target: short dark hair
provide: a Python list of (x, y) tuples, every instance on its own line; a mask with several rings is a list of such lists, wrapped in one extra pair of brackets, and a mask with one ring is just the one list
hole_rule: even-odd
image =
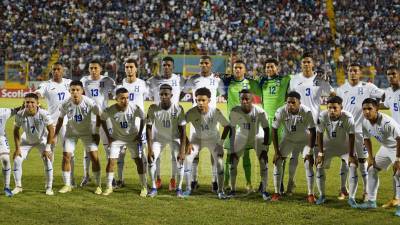
[(399, 71), (399, 67), (395, 65), (391, 64), (393, 65), (389, 65), (386, 70), (386, 71), (391, 70)]
[(165, 61), (171, 61), (174, 65), (174, 59), (171, 57), (169, 56), (167, 56), (162, 59), (163, 63)]
[(293, 97), (298, 99), (299, 101), (301, 99), (301, 95), (297, 92), (296, 91), (292, 91), (288, 93), (287, 96), (288, 97)]
[(138, 64), (136, 60), (132, 58), (128, 58), (125, 62), (125, 64), (130, 63), (134, 63), (136, 68), (138, 68)]
[(306, 52), (302, 55), (302, 59), (306, 58), (310, 58), (313, 59), (313, 54), (310, 52)]
[(366, 98), (362, 103), (362, 105), (367, 104), (371, 104), (375, 107), (378, 107), (379, 104), (377, 100), (373, 98)]
[(348, 67), (348, 68), (353, 67), (359, 67), (361, 70), (362, 67), (360, 63), (356, 62), (354, 62), (350, 63), (350, 65)]
[(195, 96), (197, 97), (199, 95), (205, 95), (209, 98), (211, 98), (211, 91), (207, 88), (203, 87), (198, 89), (195, 91)]
[(244, 61), (245, 60), (239, 59), (235, 61), (234, 64), (242, 64), (246, 65)]
[(207, 59), (211, 61), (212, 61), (211, 57), (208, 55), (202, 55), (200, 58), (200, 60), (207, 60)]
[(330, 102), (331, 104), (336, 103), (341, 105), (343, 101), (343, 99), (341, 97), (337, 96), (331, 96), (333, 97), (329, 97), (327, 101), (328, 105)]
[(160, 90), (165, 89), (172, 91), (172, 86), (168, 84), (162, 84), (159, 88)]
[(39, 99), (39, 98), (37, 94), (32, 92), (25, 94), (24, 98), (34, 98), (37, 102)]
[(63, 66), (63, 63), (60, 61), (58, 61), (54, 63), (53, 66), (54, 66), (58, 65)]
[(73, 80), (72, 82), (71, 80), (70, 86), (79, 86), (83, 88), (83, 83), (79, 80)]
[(119, 88), (116, 90), (116, 96), (120, 95), (118, 94), (129, 93), (127, 89), (123, 87)]
[(264, 61), (264, 65), (266, 65), (268, 63), (272, 63), (276, 65), (277, 66), (279, 66), (279, 63), (277, 59), (273, 58), (269, 58)]
[(100, 61), (101, 60), (96, 59), (92, 59), (89, 63), (90, 64), (98, 64), (101, 68), (102, 66), (102, 65)]
[(249, 89), (243, 89), (238, 93), (241, 94), (252, 94)]

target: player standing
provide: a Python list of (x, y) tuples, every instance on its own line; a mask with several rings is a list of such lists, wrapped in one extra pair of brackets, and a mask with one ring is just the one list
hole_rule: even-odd
[(148, 195), (153, 198), (157, 195), (156, 176), (156, 162), (159, 157), (162, 150), (169, 144), (173, 157), (172, 164), (176, 163), (177, 173), (177, 182), (178, 184), (176, 190), (177, 197), (183, 197), (182, 186), (182, 180), (184, 171), (183, 162), (185, 158), (186, 135), (185, 130), (186, 125), (184, 113), (182, 106), (175, 104), (171, 100), (173, 96), (171, 86), (167, 84), (163, 84), (159, 87), (160, 103), (151, 105), (148, 110), (147, 117), (146, 134), (148, 146), (148, 159), (150, 176), (152, 183), (152, 187)]
[[(100, 128), (98, 127), (92, 127), (92, 114), (96, 115), (96, 120), (99, 120), (99, 116), (101, 111), (98, 105), (91, 99), (86, 96), (83, 96), (83, 85), (81, 81), (72, 81), (70, 84), (70, 91), (71, 97), (62, 104), (60, 108), (60, 113), (55, 132), (56, 136), (59, 133), (65, 118), (67, 119), (65, 139), (64, 142), (62, 168), (62, 174), (64, 185), (59, 191), (59, 193), (66, 193), (72, 191), (71, 180), (71, 165), (70, 163), (71, 157), (74, 153), (79, 138), (83, 142), (85, 155), (89, 155), (92, 162), (92, 169), (97, 187), (94, 193), (98, 195), (102, 193), (101, 186), (100, 165), (98, 155), (98, 149), (97, 142), (99, 138), (98, 136)], [(102, 123), (103, 127), (106, 127), (105, 122)]]
[(231, 160), (230, 165), (231, 165), (230, 172), (231, 190), (229, 196), (235, 196), (236, 192), (236, 186), (237, 166), (241, 156), (246, 149), (254, 149), (259, 160), (260, 167), (261, 187), (262, 196), (264, 200), (269, 200), (271, 196), (267, 193), (268, 175), (268, 160), (269, 126), (267, 116), (264, 110), (257, 106), (253, 105), (253, 96), (249, 90), (244, 89), (240, 92), (241, 102), (241, 106), (235, 106), (230, 114), (230, 120), (232, 129), (231, 140), (230, 157)]
[[(135, 161), (142, 186), (140, 197), (147, 197), (147, 183), (145, 169), (143, 159), (144, 154), (141, 145), (142, 134), (144, 126), (144, 114), (141, 108), (137, 105), (129, 104), (129, 91), (123, 87), (116, 90), (116, 97), (117, 103), (109, 107), (107, 107), (101, 115), (101, 119), (104, 121), (110, 119), (113, 131), (110, 138), (110, 152), (106, 169), (107, 175), (107, 188), (102, 195), (110, 195), (113, 191), (112, 182), (114, 178), (114, 169), (117, 159), (120, 158), (121, 151), (124, 151), (125, 146), (130, 150), (132, 159)], [(136, 122), (137, 118), (140, 120), (139, 129), (137, 129)]]
[[(24, 104), (25, 108), (16, 114), (13, 135), (14, 133), (15, 151), (13, 156), (14, 160), (14, 173), (15, 187), (12, 192), (14, 195), (23, 191), (21, 179), (22, 179), (22, 164), (33, 147), (37, 147), (40, 152), (44, 165), (46, 180), (46, 195), (55, 195), (52, 189), (53, 179), (53, 167), (51, 145), (54, 134), (53, 122), (48, 112), (45, 110), (38, 107), (38, 96), (34, 93), (27, 93), (24, 98)], [(21, 137), (19, 131), (22, 126), (23, 132)]]
[[(359, 168), (364, 185), (363, 192), (364, 199), (366, 197), (367, 189), (367, 162), (368, 152), (364, 148), (363, 144), (362, 129), (362, 108), (361, 104), (365, 98), (381, 98), (384, 92), (375, 86), (374, 84), (360, 81), (361, 75), (362, 77), (361, 65), (354, 63), (348, 67), (348, 79), (345, 84), (344, 84), (337, 89), (337, 95), (343, 99), (343, 109), (349, 112), (353, 115), (355, 124), (355, 147), (357, 155)], [(346, 185), (348, 166), (345, 162), (342, 161), (341, 166), (341, 191), (339, 195), (339, 199), (344, 199), (348, 195)]]

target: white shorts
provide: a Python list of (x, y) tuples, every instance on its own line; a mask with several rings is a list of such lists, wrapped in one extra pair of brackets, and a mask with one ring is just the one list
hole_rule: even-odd
[(172, 155), (176, 158), (178, 155), (180, 148), (180, 141), (178, 140), (163, 140), (157, 139), (153, 141), (152, 148), (154, 156), (154, 162), (158, 159), (162, 151), (168, 144), (171, 150), (171, 155)]
[(287, 157), (291, 154), (296, 156), (302, 153), (303, 157), (303, 158), (307, 155), (313, 154), (313, 152), (311, 151), (305, 151), (305, 145), (306, 147), (308, 143), (306, 142), (291, 142), (289, 141), (285, 138), (284, 137), (280, 144), (280, 148), (279, 150), (282, 157)]
[(46, 149), (46, 142), (43, 142), (34, 144), (30, 144), (23, 140), (21, 142), (20, 148), (21, 152), (21, 156), (23, 160), (27, 159), (27, 157), (31, 149), (35, 147), (39, 150), (40, 156), (41, 158), (44, 151), (45, 153)]
[(143, 153), (142, 146), (138, 144), (139, 143), (133, 141), (129, 142), (118, 140), (116, 140), (112, 142), (110, 148), (110, 153), (108, 156), (109, 159), (115, 159), (119, 158), (120, 154), (124, 151), (125, 151), (125, 146), (128, 148), (131, 153), (131, 158), (133, 159), (137, 158), (141, 158), (143, 157)]
[(10, 149), (8, 141), (6, 136), (0, 136), (0, 154), (8, 154), (10, 153)]
[(376, 167), (380, 169), (384, 169), (387, 170), (390, 165), (394, 164), (394, 163), (396, 160), (396, 148), (389, 148), (382, 146), (381, 146), (375, 156)]
[(78, 139), (80, 139), (82, 142), (84, 146), (86, 152), (96, 151), (99, 149), (94, 141), (92, 136), (82, 136), (80, 137), (65, 137), (64, 146), (63, 152), (74, 153), (76, 146), (77, 141), (78, 143)]
[(249, 149), (253, 149), (257, 152), (257, 157), (259, 158), (262, 152), (265, 151), (268, 153), (268, 146), (263, 144), (264, 140), (264, 136), (259, 136), (255, 137), (255, 140), (244, 136), (236, 136), (235, 139), (234, 148), (231, 153), (235, 153), (238, 157), (242, 156), (245, 150)]

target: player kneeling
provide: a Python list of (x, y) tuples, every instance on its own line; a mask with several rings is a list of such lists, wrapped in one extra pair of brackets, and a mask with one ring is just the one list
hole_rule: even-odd
[(148, 195), (153, 198), (157, 195), (156, 176), (156, 168), (157, 170), (156, 162), (160, 156), (161, 151), (168, 145), (169, 145), (175, 159), (177, 168), (177, 186), (176, 193), (178, 197), (183, 197), (182, 189), (183, 167), (183, 162), (185, 158), (186, 135), (185, 130), (186, 125), (183, 107), (176, 104), (172, 104), (171, 100), (172, 96), (172, 87), (167, 84), (162, 84), (159, 91), (160, 103), (158, 104), (153, 104), (148, 108), (147, 119), (146, 134), (148, 146), (148, 156), (149, 170), (152, 183), (152, 187)]
[[(140, 196), (145, 197), (147, 196), (147, 183), (145, 170), (143, 160), (144, 155), (141, 146), (141, 136), (144, 125), (144, 113), (137, 105), (129, 104), (129, 94), (127, 88), (120, 88), (116, 90), (116, 97), (117, 103), (109, 107), (107, 107), (101, 115), (101, 119), (105, 121), (110, 118), (113, 132), (109, 138), (110, 148), (110, 152), (106, 169), (107, 175), (107, 188), (102, 195), (110, 195), (113, 191), (112, 182), (114, 178), (114, 169), (116, 162), (119, 157), (125, 146), (130, 150), (132, 159), (135, 161), (142, 186)], [(139, 132), (137, 129), (135, 123), (136, 118), (140, 119)]]
[[(400, 125), (394, 121), (391, 117), (382, 113), (378, 112), (378, 102), (372, 98), (368, 98), (363, 101), (362, 106), (364, 118), (362, 125), (364, 144), (367, 149), (369, 154), (368, 157), (368, 201), (358, 206), (362, 209), (377, 208), (376, 200), (377, 198), (377, 193), (379, 185), (379, 181), (378, 172), (383, 169), (387, 169), (393, 163), (393, 177), (396, 183), (396, 197), (400, 197)], [(372, 135), (382, 145), (374, 157), (373, 156), (372, 144), (370, 139)], [(400, 216), (400, 206), (397, 206), (396, 216)]]
[[(214, 163), (217, 167), (217, 171), (218, 199), (226, 199), (223, 186), (224, 185), (223, 150), (223, 143), (230, 130), (229, 122), (223, 115), (219, 109), (209, 106), (211, 94), (210, 90), (206, 88), (200, 88), (196, 90), (195, 94), (197, 105), (189, 110), (186, 115), (186, 122), (193, 124), (194, 130), (190, 142), (187, 147), (187, 151), (188, 155), (185, 161), (185, 175), (187, 187), (187, 191), (185, 192), (185, 196), (191, 195), (191, 181), (192, 175), (191, 173), (193, 161), (199, 153), (202, 148), (208, 148), (211, 153), (214, 160)], [(219, 131), (217, 125), (219, 122), (224, 128), (221, 138), (219, 138)]]
[[(52, 188), (53, 178), (53, 167), (51, 145), (54, 134), (54, 130), (53, 123), (48, 112), (38, 107), (38, 96), (32, 92), (25, 95), (24, 100), (25, 109), (19, 111), (16, 115), (14, 129), (14, 140), (15, 144), (14, 161), (14, 178), (16, 187), (12, 191), (13, 194), (17, 194), (23, 191), (21, 179), (22, 179), (22, 164), (33, 147), (38, 148), (41, 154), (44, 165), (46, 178), (46, 195), (54, 195)], [(22, 137), (19, 133), (20, 127), (22, 127), (23, 131)]]
[[(272, 127), (272, 139), (275, 151), (274, 160), (274, 184), (275, 192), (272, 196), (272, 201), (276, 201), (280, 199), (282, 193), (280, 193), (281, 188), (283, 165), (283, 161), (291, 154), (297, 155), (303, 153), (306, 175), (308, 191), (307, 201), (311, 203), (315, 203), (315, 198), (313, 190), (314, 180), (313, 161), (313, 154), (312, 150), (314, 146), (316, 134), (315, 133), (315, 127), (314, 122), (310, 108), (300, 103), (300, 94), (294, 91), (289, 93), (288, 92), (287, 103), (276, 111)], [(278, 141), (278, 128), (283, 124), (284, 133), (280, 144)]]
[(100, 178), (100, 167), (97, 144), (99, 140), (98, 132), (99, 128), (97, 126), (95, 131), (91, 131), (91, 115), (92, 113), (96, 115), (96, 119), (99, 120), (100, 110), (94, 101), (83, 95), (83, 85), (81, 81), (72, 81), (70, 84), (70, 91), (71, 97), (62, 104), (60, 108), (60, 116), (56, 126), (55, 139), (63, 124), (64, 117), (67, 116), (67, 121), (65, 138), (63, 148), (62, 175), (65, 186), (60, 189), (58, 193), (66, 193), (72, 191), (71, 180), (71, 157), (75, 150), (78, 139), (80, 139), (83, 143), (86, 153), (89, 154), (92, 162), (92, 169), (97, 187), (94, 194), (102, 194)]
[(269, 126), (266, 113), (263, 109), (257, 106), (253, 105), (253, 96), (248, 89), (243, 89), (240, 93), (241, 106), (237, 106), (233, 108), (230, 114), (230, 118), (232, 130), (231, 136), (234, 138), (231, 141), (231, 148), (232, 152), (230, 152), (230, 173), (231, 191), (228, 196), (235, 196), (236, 192), (236, 186), (237, 168), (240, 158), (246, 149), (255, 149), (260, 163), (260, 175), (262, 183), (261, 191), (264, 200), (270, 200), (270, 195), (266, 192), (268, 175), (268, 146)]
[(329, 169), (331, 161), (333, 157), (339, 157), (342, 161), (350, 166), (349, 187), (350, 190), (348, 203), (353, 208), (357, 208), (355, 197), (358, 183), (357, 170), (357, 158), (354, 153), (355, 133), (355, 128), (354, 119), (350, 112), (344, 111), (342, 109), (342, 100), (339, 96), (329, 97), (327, 104), (327, 110), (320, 113), (317, 128), (317, 142), (319, 151), (316, 164), (317, 167), (316, 172), (316, 182), (320, 195), (316, 203), (318, 205), (322, 204), (326, 201), (325, 192), (325, 179), (326, 181), (325, 169)]

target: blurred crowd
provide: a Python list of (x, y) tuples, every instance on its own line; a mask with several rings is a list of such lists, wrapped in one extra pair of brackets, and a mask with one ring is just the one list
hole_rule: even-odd
[(367, 66), (375, 66), (379, 75), (384, 66), (390, 63), (398, 63), (400, 40), (399, 26), (400, 10), (399, 0), (346, 0), (334, 1), (336, 28), (337, 32), (336, 37), (332, 37), (326, 7), (326, 1), (310, 0), (296, 0), (267, 1), (257, 0), (233, 1), (224, 0), (192, 1), (138, 0), (110, 1), (77, 0), (73, 1), (21, 1), (3, 0), (0, 9), (0, 65), (3, 66), (5, 60), (22, 60), (30, 62), (30, 75), (33, 80), (40, 78), (52, 53), (59, 49), (60, 59), (69, 69), (69, 77), (78, 78), (87, 73), (87, 62), (93, 58), (101, 59), (109, 76), (115, 76), (123, 72), (121, 64), (128, 57), (137, 59), (140, 64), (140, 75), (145, 78), (152, 75), (152, 69), (157, 62), (156, 56), (160, 53), (169, 54), (212, 54), (233, 56), (245, 59), (251, 76), (262, 73), (262, 60), (268, 57), (276, 57), (282, 62), (282, 74), (295, 73), (299, 71), (299, 61), (303, 51), (310, 51), (315, 55), (318, 67), (331, 75), (337, 67), (333, 57), (336, 46), (340, 47), (342, 54), (339, 58), (341, 63), (345, 64), (351, 61), (358, 61)]

